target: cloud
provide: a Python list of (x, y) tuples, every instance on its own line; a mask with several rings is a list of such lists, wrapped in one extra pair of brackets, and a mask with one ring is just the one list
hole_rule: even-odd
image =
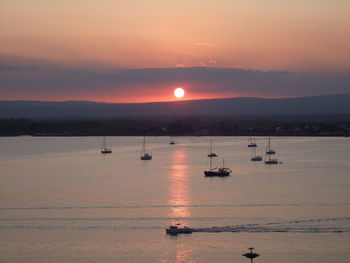
[[(228, 97), (238, 94), (249, 97), (253, 96), (268, 97), (293, 97), (313, 95), (321, 95), (343, 93), (350, 93), (350, 74), (324, 74), (308, 73), (300, 74), (288, 72), (270, 71), (266, 72), (257, 70), (210, 67), (185, 67), (163, 68), (128, 69), (113, 71), (88, 70), (35, 61), (25, 60), (20, 62), (7, 59), (6, 63), (0, 65), (0, 99), (36, 99), (62, 97), (66, 99), (96, 99), (102, 96), (108, 97), (112, 94), (118, 94), (122, 98), (128, 98), (140, 101), (146, 96), (157, 94), (165, 94), (169, 88), (181, 85), (189, 89), (192, 95), (203, 94), (214, 97), (219, 94)], [(207, 59), (207, 63), (217, 64), (215, 60)]]
[(217, 65), (217, 61), (213, 59), (206, 59), (202, 61), (201, 60), (200, 65), (203, 67), (209, 66), (213, 67), (211, 66), (215, 66)]

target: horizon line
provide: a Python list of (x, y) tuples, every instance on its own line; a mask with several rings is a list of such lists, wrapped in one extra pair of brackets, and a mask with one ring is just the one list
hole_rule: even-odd
[(339, 93), (323, 95), (311, 95), (307, 96), (273, 97), (256, 96), (224, 97), (207, 98), (199, 99), (184, 99), (178, 100), (160, 101), (138, 102), (107, 102), (103, 101), (83, 100), (26, 100), (22, 99), (8, 100), (0, 100), (0, 102), (50, 102), (54, 103), (77, 102), (88, 102), (92, 103), (111, 104), (143, 104), (166, 103), (174, 103), (187, 102), (206, 101), (210, 100), (231, 99), (271, 99), (269, 100), (286, 99), (306, 98), (315, 97), (340, 96), (341, 95), (350, 95), (350, 91), (349, 93)]

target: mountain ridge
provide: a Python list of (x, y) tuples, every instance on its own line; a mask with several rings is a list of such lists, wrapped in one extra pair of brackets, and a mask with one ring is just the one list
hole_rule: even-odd
[(130, 103), (112, 103), (88, 101), (64, 101), (58, 102), (29, 100), (0, 101), (0, 118), (105, 118), (131, 116), (149, 116), (162, 115), (166, 116), (179, 115), (252, 115), (260, 116), (269, 115), (295, 115), (318, 114), (350, 114), (350, 94), (346, 93), (344, 94), (339, 94), (315, 96), (287, 98), (238, 97), (228, 98), (221, 98), (160, 102)]

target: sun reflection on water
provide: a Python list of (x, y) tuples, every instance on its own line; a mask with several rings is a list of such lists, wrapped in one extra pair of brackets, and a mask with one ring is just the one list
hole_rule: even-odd
[(190, 203), (190, 193), (188, 183), (188, 166), (186, 161), (187, 157), (186, 150), (184, 149), (176, 149), (173, 153), (172, 159), (172, 163), (170, 167), (169, 182), (169, 198), (168, 203), (171, 207), (168, 216), (171, 218), (175, 218), (169, 223), (172, 224), (180, 223), (187, 226), (186, 218), (191, 217), (191, 211), (189, 207)]
[(186, 262), (190, 263), (195, 261), (192, 260), (192, 251), (191, 249), (188, 249), (184, 250), (178, 250), (176, 253), (176, 262)]

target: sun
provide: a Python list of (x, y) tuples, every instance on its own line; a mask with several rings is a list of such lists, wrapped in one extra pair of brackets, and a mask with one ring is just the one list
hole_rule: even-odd
[(176, 98), (180, 98), (184, 97), (185, 93), (184, 89), (179, 87), (180, 88), (176, 88), (174, 91), (174, 95)]

